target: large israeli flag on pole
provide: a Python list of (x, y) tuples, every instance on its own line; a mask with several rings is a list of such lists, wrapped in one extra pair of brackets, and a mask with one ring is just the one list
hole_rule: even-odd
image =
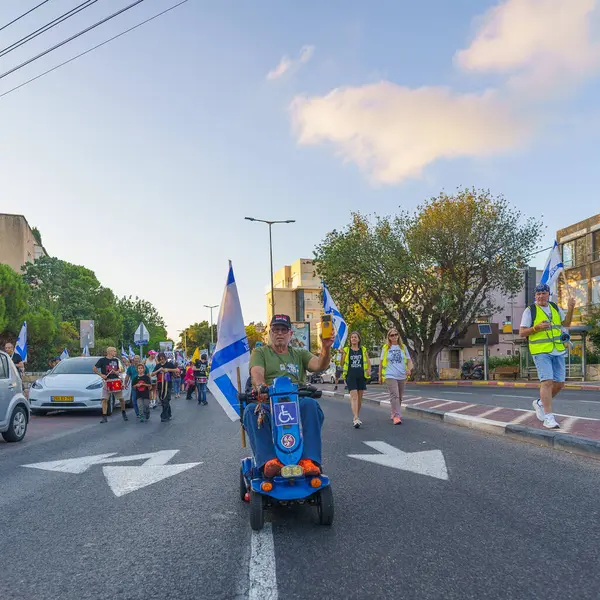
[(230, 260), (227, 280), (220, 308), (217, 327), (217, 344), (212, 359), (208, 388), (232, 421), (240, 419), (240, 409), (237, 397), (238, 387), (237, 369), (239, 366), (242, 389), (248, 376), (248, 366), (250, 358), (250, 351), (245, 329), (239, 297), (232, 267)]
[(346, 323), (333, 300), (329, 291), (325, 283), (323, 281), (323, 287), (324, 309), (325, 314), (331, 314), (336, 334), (335, 341), (333, 345), (333, 349), (338, 349), (343, 348), (348, 334), (348, 329)]
[(554, 285), (557, 281), (561, 273), (564, 269), (559, 247), (557, 242), (555, 241), (552, 249), (549, 255), (544, 268), (540, 282), (540, 283), (544, 283), (549, 285), (552, 290)]
[(16, 353), (20, 355), (23, 361), (23, 362), (27, 362), (27, 325), (26, 321), (24, 321), (17, 340), (15, 349)]

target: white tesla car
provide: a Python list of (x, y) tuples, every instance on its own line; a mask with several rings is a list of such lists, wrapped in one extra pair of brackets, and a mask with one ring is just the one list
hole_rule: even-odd
[[(33, 383), (29, 391), (29, 401), (33, 415), (42, 415), (53, 410), (101, 410), (103, 380), (93, 372), (93, 368), (100, 357), (78, 357), (63, 360), (42, 378)], [(130, 404), (131, 382), (124, 390), (124, 396)], [(108, 415), (112, 414), (115, 404), (115, 400), (112, 396), (108, 408)], [(123, 366), (119, 359), (119, 365)]]

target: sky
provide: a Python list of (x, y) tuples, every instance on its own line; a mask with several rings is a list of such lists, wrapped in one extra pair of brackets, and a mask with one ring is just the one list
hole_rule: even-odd
[[(0, 212), (24, 214), (41, 231), (46, 249), (52, 255), (89, 268), (118, 295), (136, 295), (151, 301), (165, 318), (170, 336), (192, 323), (210, 318), (205, 305), (220, 303), (230, 259), (233, 264), (246, 322), (264, 320), (270, 268), (267, 225), (245, 221), (244, 216), (297, 221), (272, 228), (275, 270), (299, 257), (308, 258), (327, 232), (347, 225), (352, 211), (381, 214), (414, 209), (425, 199), (461, 186), (484, 188), (502, 195), (524, 215), (542, 219), (545, 225), (540, 247), (550, 246), (558, 229), (600, 212), (598, 150), (600, 127), (600, 8), (595, 0), (422, 0), (238, 1), (192, 0), (133, 32), (0, 99)], [(178, 2), (174, 0), (146, 0), (129, 11), (0, 80), (0, 94)], [(127, 0), (100, 0), (80, 14), (0, 58), (1, 74), (131, 2)], [(52, 0), (0, 33), (1, 49), (79, 4), (82, 0)], [(40, 1), (0, 2), (0, 27)], [(541, 268), (547, 256), (542, 252), (532, 264)]]

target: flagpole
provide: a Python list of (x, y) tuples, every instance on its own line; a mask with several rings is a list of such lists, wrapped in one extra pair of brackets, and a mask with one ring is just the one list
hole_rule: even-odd
[[(243, 425), (243, 415), (244, 407), (243, 402), (240, 402), (240, 416), (241, 436), (242, 448), (246, 448), (246, 438), (245, 431)], [(240, 395), (242, 391), (241, 386), (241, 376), (240, 367), (238, 366), (236, 370), (237, 372), (237, 382), (238, 392)]]

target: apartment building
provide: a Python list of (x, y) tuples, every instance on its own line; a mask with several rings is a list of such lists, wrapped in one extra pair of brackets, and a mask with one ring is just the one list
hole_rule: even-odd
[(18, 272), (21, 272), (21, 267), (27, 263), (32, 262), (41, 256), (46, 256), (47, 254), (43, 246), (36, 238), (34, 233), (27, 220), (23, 215), (7, 214), (0, 213), (0, 263), (8, 265)]

